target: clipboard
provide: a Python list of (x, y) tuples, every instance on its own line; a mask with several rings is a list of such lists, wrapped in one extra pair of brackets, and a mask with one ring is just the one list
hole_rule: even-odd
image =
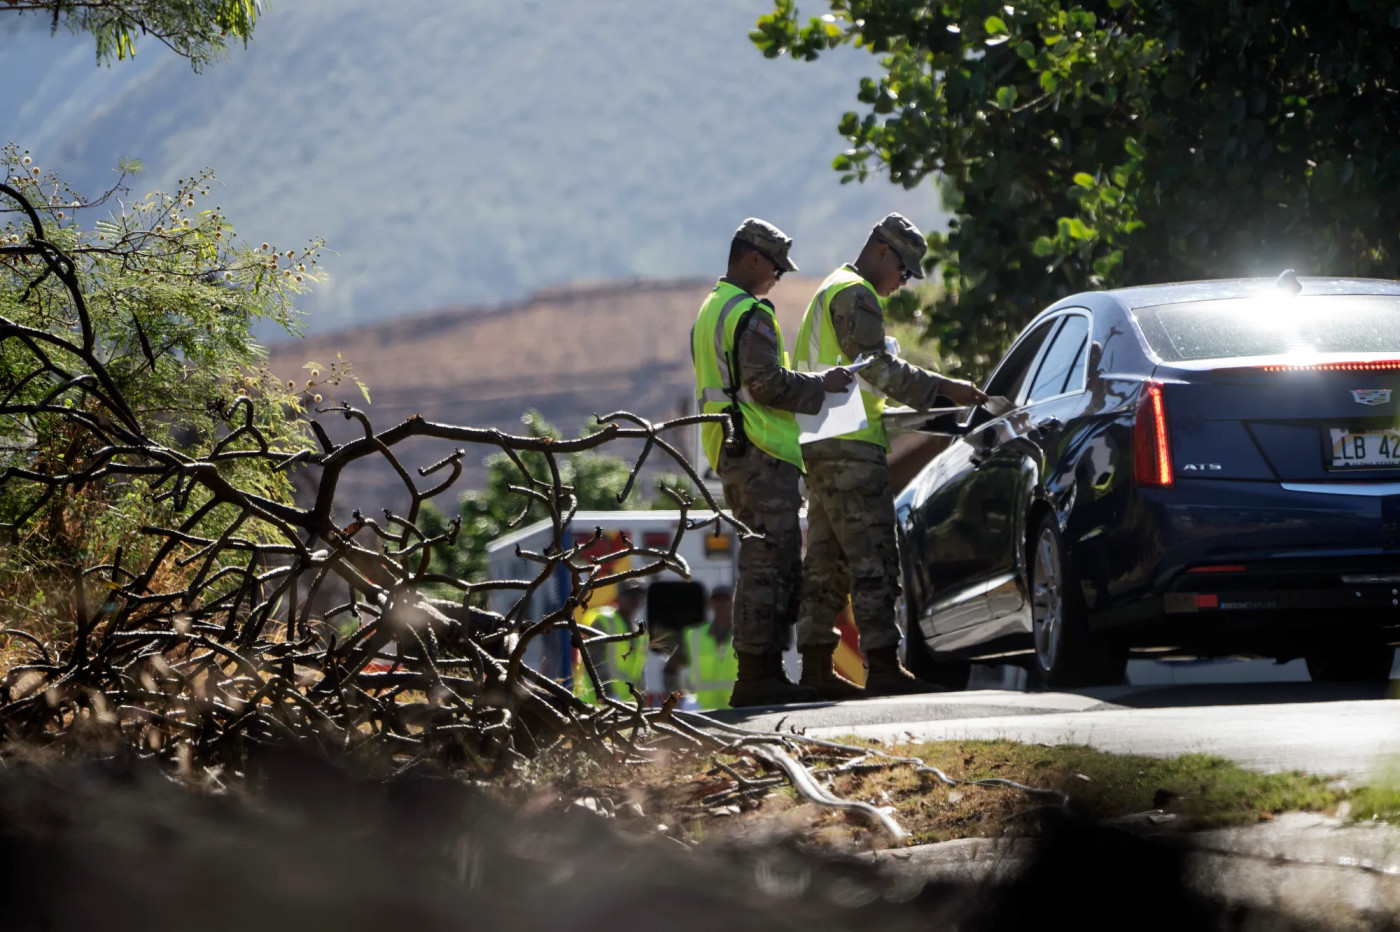
[(799, 443), (804, 444), (839, 436), (864, 429), (869, 423), (863, 397), (854, 378), (844, 392), (826, 394), (821, 411), (812, 415), (797, 413), (795, 417), (799, 428)]

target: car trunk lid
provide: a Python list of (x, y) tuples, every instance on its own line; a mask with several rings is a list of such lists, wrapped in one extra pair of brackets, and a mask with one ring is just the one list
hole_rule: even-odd
[(1400, 480), (1400, 358), (1313, 358), (1303, 361), (1295, 357), (1198, 361), (1159, 366), (1155, 378), (1161, 379), (1176, 473), (1184, 477), (1270, 479), (1286, 482), (1367, 482)]

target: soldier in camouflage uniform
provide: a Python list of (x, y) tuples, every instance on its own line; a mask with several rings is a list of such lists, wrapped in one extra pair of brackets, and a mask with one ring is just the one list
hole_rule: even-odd
[(804, 597), (798, 621), (798, 645), (804, 659), (801, 683), (816, 688), (824, 699), (860, 696), (861, 689), (835, 672), (831, 658), (840, 639), (833, 622), (849, 598), (868, 669), (865, 694), (882, 695), (917, 692), (935, 688), (914, 678), (898, 661), (900, 634), (895, 618), (900, 572), (886, 436), (880, 417), (886, 396), (918, 409), (934, 408), (940, 395), (959, 406), (984, 402), (987, 397), (971, 383), (942, 377), (900, 359), (886, 344), (882, 301), (911, 277), (923, 278), (924, 235), (900, 214), (890, 214), (874, 228), (856, 261), (832, 273), (812, 299), (799, 333), (796, 353), (798, 368), (817, 372), (864, 355), (874, 360), (859, 371), (858, 384), (864, 396), (869, 426), (851, 434), (810, 443), (803, 447), (808, 493), (808, 533), (804, 572)]
[(737, 677), (730, 704), (735, 707), (811, 701), (817, 692), (789, 682), (780, 659), (798, 615), (801, 583), (800, 478), (802, 458), (794, 412), (817, 413), (827, 392), (845, 391), (853, 378), (848, 370), (838, 367), (820, 375), (798, 373), (788, 368), (781, 332), (771, 303), (762, 299), (785, 272), (797, 270), (788, 253), (792, 241), (773, 225), (751, 218), (738, 227), (731, 245), (727, 271), (702, 306), (690, 338), (701, 411), (730, 414), (734, 437), (726, 442), (721, 423), (702, 425), (702, 443), (707, 458), (720, 476), (727, 505), (742, 523), (764, 536), (741, 540), (733, 614)]

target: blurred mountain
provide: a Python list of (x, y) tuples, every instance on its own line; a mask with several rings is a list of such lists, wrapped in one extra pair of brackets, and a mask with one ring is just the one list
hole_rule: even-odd
[(874, 61), (851, 49), (814, 64), (765, 60), (746, 37), (768, 0), (479, 0), (451, 3), (422, 0), (272, 0), (251, 45), (199, 74), (149, 39), (138, 46), (136, 61), (95, 67), (90, 39), (50, 34), (46, 20), (0, 14), (0, 140), (13, 140), (90, 193), (107, 188), (118, 157), (141, 158), (148, 171), (131, 182), (136, 196), (212, 165), (223, 183), (215, 198), (246, 237), (292, 247), (322, 235), (335, 252), (324, 260), (331, 280), (305, 299), (310, 333), (364, 324), (433, 306), (481, 307), (521, 298), (539, 288), (584, 279), (712, 277), (721, 270), (729, 234), (746, 215), (766, 216), (796, 238), (795, 257), (804, 270), (817, 272), (853, 255), (868, 228), (888, 210), (901, 209), (927, 228), (943, 225), (932, 187), (907, 192), (885, 183), (841, 186), (829, 163), (844, 145), (834, 128)]

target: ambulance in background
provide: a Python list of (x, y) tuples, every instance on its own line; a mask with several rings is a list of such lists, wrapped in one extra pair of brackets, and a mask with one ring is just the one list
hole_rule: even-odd
[[(652, 616), (654, 612), (684, 614), (681, 623), (708, 622), (705, 606), (713, 588), (722, 585), (733, 588), (737, 577), (738, 536), (729, 525), (686, 531), (677, 552), (689, 565), (690, 579), (698, 587), (690, 597), (674, 584), (686, 581), (670, 568), (641, 580), (649, 585), (646, 615), (649, 631), (662, 633), (673, 618)], [(668, 550), (681, 520), (679, 511), (579, 511), (565, 530), (564, 546), (570, 547), (591, 542), (598, 528), (602, 536), (585, 552), (589, 557), (602, 558), (625, 549), (624, 537), (636, 546)], [(517, 550), (539, 553), (552, 541), (553, 524), (545, 519), (497, 539), (487, 546), (489, 579), (535, 579), (541, 564), (517, 557)], [(553, 680), (572, 686), (576, 658), (566, 629), (533, 640), (525, 660)], [(537, 619), (561, 607), (568, 594), (569, 575), (557, 567), (553, 577), (533, 592), (520, 618)], [(838, 624), (843, 638), (835, 658), (843, 674), (860, 683), (864, 678), (863, 659), (855, 648), (855, 633), (845, 612)], [(662, 670), (666, 655), (649, 650), (642, 688), (652, 706), (662, 702)], [(521, 595), (520, 590), (494, 590), (490, 608), (505, 615)], [(646, 564), (651, 558), (623, 556), (609, 562), (606, 568), (614, 573)], [(800, 674), (800, 657), (792, 646), (783, 657), (790, 676), (796, 679)], [(614, 585), (597, 590), (590, 604), (595, 607), (617, 599)], [(690, 519), (705, 520), (713, 512), (689, 512)]]

